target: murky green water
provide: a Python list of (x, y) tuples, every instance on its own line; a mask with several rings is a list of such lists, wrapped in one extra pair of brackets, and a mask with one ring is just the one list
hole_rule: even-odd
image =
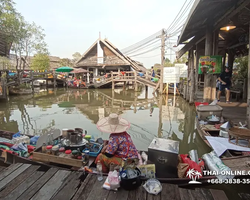
[[(6, 101), (0, 101), (0, 129), (9, 130), (15, 132), (21, 131), (21, 132), (32, 135), (39, 135), (53, 128), (82, 128), (95, 138), (101, 137), (107, 139), (109, 134), (100, 132), (96, 127), (96, 122), (101, 118), (108, 115), (113, 112), (118, 113), (131, 122), (131, 127), (128, 131), (138, 149), (142, 150), (146, 150), (153, 138), (158, 137), (169, 138), (180, 142), (180, 153), (184, 154), (193, 149), (197, 149), (199, 156), (210, 151), (210, 150), (201, 139), (195, 129), (195, 115), (194, 107), (190, 105), (180, 97), (166, 96), (161, 97), (153, 96), (150, 88), (147, 94), (144, 90), (136, 93), (132, 90), (128, 90), (116, 89), (113, 93), (111, 89), (89, 90), (82, 90), (50, 89), (48, 90), (42, 90), (34, 95), (16, 96), (12, 96)], [(231, 199), (238, 199), (238, 192), (246, 192), (247, 185), (230, 186), (222, 185), (216, 185), (208, 188), (223, 189)], [(232, 189), (237, 187), (237, 192)]]
[(118, 113), (131, 122), (131, 127), (128, 132), (132, 137), (138, 149), (146, 150), (148, 146), (154, 137), (158, 137), (169, 138), (180, 142), (180, 153), (187, 153), (189, 150), (198, 148), (200, 156), (209, 150), (201, 140), (199, 136), (195, 131), (195, 112), (193, 108), (180, 97), (166, 96), (161, 97), (153, 96), (151, 89), (147, 92), (143, 90), (137, 93), (132, 90), (115, 89), (112, 93), (112, 89), (86, 90), (82, 90), (51, 89), (47, 90), (42, 90), (34, 95), (16, 96), (10, 96), (9, 100), (0, 102), (0, 128), (16, 132), (20, 131), (27, 134), (34, 135), (38, 135), (43, 133), (52, 128), (82, 128), (95, 138), (101, 137), (107, 139), (109, 135), (101, 132), (96, 127), (96, 122), (101, 118), (108, 115), (113, 112)]

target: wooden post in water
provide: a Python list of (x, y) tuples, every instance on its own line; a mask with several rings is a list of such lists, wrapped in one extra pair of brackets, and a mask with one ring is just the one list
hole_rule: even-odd
[(148, 97), (148, 86), (145, 86), (145, 99), (149, 98)]
[(111, 71), (111, 75), (112, 85), (112, 90), (116, 89), (115, 88), (115, 84), (114, 86), (115, 83), (114, 82), (113, 71)]
[(247, 101), (248, 105), (247, 110), (247, 116), (248, 114), (247, 119), (248, 128), (250, 128), (250, 21), (249, 23), (249, 48), (248, 63), (248, 86), (247, 84), (248, 88)]
[(189, 52), (190, 54), (190, 84), (191, 82), (189, 97), (189, 103), (192, 104), (194, 103), (195, 87), (195, 83), (194, 70), (194, 53), (192, 48)]
[(138, 90), (137, 76), (137, 71), (134, 71), (134, 80), (135, 88), (135, 92), (139, 91)]
[(195, 99), (198, 99), (199, 81), (199, 59), (202, 54), (201, 51), (201, 44), (197, 44), (196, 47), (196, 61), (195, 66), (196, 64), (195, 71)]
[(56, 77), (55, 70), (53, 70), (53, 81), (54, 89), (56, 86)]
[(33, 81), (34, 77), (33, 72), (32, 70), (30, 73), (32, 87), (32, 91), (34, 94), (34, 79)]
[[(205, 73), (204, 76), (204, 86), (203, 101), (206, 102), (210, 102), (211, 100), (211, 95), (212, 91), (211, 86), (212, 74)], [(213, 32), (211, 24), (208, 24), (207, 27), (206, 34), (205, 51), (205, 55), (208, 56), (212, 55), (213, 49)]]

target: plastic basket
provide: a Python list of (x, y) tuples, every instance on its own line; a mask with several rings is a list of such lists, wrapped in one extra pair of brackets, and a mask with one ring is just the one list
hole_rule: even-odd
[[(98, 143), (89, 143), (89, 145), (86, 145), (88, 150), (90, 151), (89, 154), (89, 156), (93, 157), (97, 157), (100, 153), (103, 147), (104, 146)], [(90, 150), (94, 148), (96, 148), (97, 149), (98, 147), (98, 151), (93, 152), (93, 151)], [(91, 148), (90, 146), (91, 144)]]
[(208, 102), (195, 102), (195, 105), (196, 107), (200, 105), (209, 105)]

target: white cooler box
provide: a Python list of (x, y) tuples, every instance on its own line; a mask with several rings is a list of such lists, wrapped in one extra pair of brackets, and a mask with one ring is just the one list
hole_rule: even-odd
[(218, 105), (199, 105), (201, 106), (197, 106), (198, 119), (201, 120), (206, 120), (207, 117), (213, 115), (215, 115), (220, 118), (222, 115), (223, 108)]
[(173, 178), (178, 177), (177, 170), (178, 160), (179, 146), (179, 142), (174, 140), (159, 138), (154, 138), (148, 148), (148, 160), (155, 164), (156, 170), (156, 177), (159, 178)]

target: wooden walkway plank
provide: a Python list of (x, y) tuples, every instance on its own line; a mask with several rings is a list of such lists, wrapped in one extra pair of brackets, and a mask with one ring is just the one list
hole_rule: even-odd
[(77, 172), (72, 172), (67, 178), (52, 199), (55, 200), (67, 199), (71, 199), (75, 194), (77, 190), (80, 183), (80, 179), (81, 173)]
[(160, 193), (157, 195), (149, 194), (148, 192), (147, 196), (147, 200), (161, 200), (161, 193)]
[[(127, 191), (121, 188), (119, 188), (117, 192), (116, 200), (127, 200), (128, 198), (129, 191)], [(130, 200), (132, 200), (131, 198)]]
[(7, 167), (0, 166), (0, 174), (1, 172), (1, 171), (5, 170)]
[(238, 196), (243, 200), (250, 200), (250, 194), (246, 193), (238, 193)]
[(188, 190), (189, 189), (179, 188), (179, 192), (180, 198), (182, 200), (194, 200), (194, 199), (188, 191)]
[(78, 199), (80, 200), (87, 199), (87, 198), (91, 191), (97, 180), (97, 179), (96, 175), (92, 174), (88, 174), (84, 181), (82, 183), (80, 187), (75, 195), (72, 200), (78, 200)]
[(51, 178), (58, 170), (55, 168), (50, 168), (47, 172), (31, 185), (31, 187), (26, 190), (18, 199), (19, 200), (25, 200), (29, 199), (36, 194), (36, 193), (39, 189), (43, 187), (43, 186), (47, 181), (51, 179)]
[(206, 200), (213, 200), (213, 197), (211, 193), (208, 189), (202, 188), (196, 188), (195, 190), (201, 194), (202, 194), (205, 199)]
[(224, 191), (222, 190), (210, 189), (210, 191), (214, 199), (215, 200), (228, 200), (228, 199)]
[[(128, 196), (127, 200), (132, 200), (136, 199), (136, 191), (138, 190), (132, 190), (130, 191), (126, 191), (128, 192)], [(118, 199), (117, 198), (117, 200), (118, 200)]]
[(59, 170), (37, 193), (30, 199), (33, 200), (47, 200), (51, 198), (58, 190), (59, 188), (62, 184), (64, 180), (64, 179), (72, 172), (64, 170)]
[(147, 191), (142, 187), (144, 186), (140, 186), (136, 191), (136, 200), (146, 200), (147, 198)]
[(163, 184), (162, 183), (162, 187), (161, 198), (164, 199), (169, 200), (167, 199), (172, 200), (180, 200), (181, 198), (179, 192), (178, 187), (177, 185), (169, 184), (165, 184), (167, 183)]
[[(109, 191), (108, 198), (107, 196), (107, 200), (114, 200), (119, 199), (117, 197), (118, 193), (122, 192), (120, 190), (119, 188), (118, 191), (112, 191), (114, 190)], [(126, 198), (126, 200), (127, 200), (127, 199)]]
[(192, 189), (188, 190), (189, 194), (193, 197), (194, 200), (206, 200), (206, 199), (201, 192), (200, 192), (196, 190), (190, 190)]
[(10, 193), (24, 181), (40, 167), (41, 166), (33, 165), (29, 167), (24, 171), (5, 186), (0, 192), (0, 199), (6, 196)]
[(4, 200), (12, 200), (16, 199), (20, 196), (36, 181), (43, 175), (44, 175), (45, 172), (39, 171), (37, 171), (35, 172), (24, 181), (25, 182), (21, 184), (17, 187), (10, 193), (8, 193), (10, 194), (3, 199)]
[(32, 165), (30, 164), (24, 164), (22, 165), (18, 168), (3, 179), (0, 182), (0, 191), (9, 183), (14, 179), (28, 168)]
[(4, 170), (0, 172), (0, 181), (13, 172), (17, 169), (23, 164), (20, 163), (16, 163), (18, 164), (13, 164), (8, 167)]
[[(106, 179), (106, 177), (104, 177), (102, 181), (98, 181), (97, 178), (97, 176), (96, 176), (93, 178), (97, 180), (96, 181), (93, 188), (92, 189), (90, 193), (87, 198), (87, 200), (103, 200), (107, 198), (108, 197), (109, 191), (103, 188), (102, 187)], [(82, 199), (84, 199), (83, 197)]]

